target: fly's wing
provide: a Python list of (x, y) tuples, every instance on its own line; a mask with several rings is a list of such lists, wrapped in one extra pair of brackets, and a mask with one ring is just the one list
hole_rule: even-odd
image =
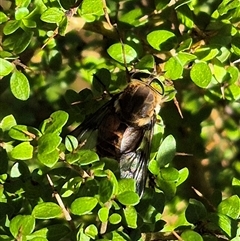
[(150, 150), (152, 137), (153, 133), (153, 129), (155, 122), (155, 118), (153, 118), (148, 126), (145, 131), (141, 142), (138, 148), (134, 151), (129, 152), (120, 156), (120, 174), (121, 178), (133, 178), (136, 182), (136, 190), (139, 196), (141, 197), (143, 193), (145, 187), (147, 176), (147, 164), (149, 160), (150, 156)]
[(114, 102), (116, 98), (115, 95), (114, 97), (97, 110), (97, 111), (84, 120), (77, 128), (73, 130), (70, 134), (71, 135), (75, 136), (78, 140), (80, 147), (81, 145), (83, 149), (92, 149), (96, 147), (96, 143), (97, 139), (99, 125), (100, 125), (104, 117), (113, 111), (114, 106)]

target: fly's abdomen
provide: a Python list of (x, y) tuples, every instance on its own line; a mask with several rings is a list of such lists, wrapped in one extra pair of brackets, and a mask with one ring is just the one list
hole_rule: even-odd
[(101, 123), (99, 127), (98, 137), (97, 142), (97, 152), (100, 154), (98, 155), (112, 157), (119, 159), (121, 155), (135, 150), (138, 146), (141, 141), (142, 137), (143, 129), (129, 126), (125, 123), (121, 121), (117, 113), (112, 113), (104, 118)]

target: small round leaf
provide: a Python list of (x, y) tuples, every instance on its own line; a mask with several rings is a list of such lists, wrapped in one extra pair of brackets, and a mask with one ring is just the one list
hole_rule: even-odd
[(6, 17), (8, 16), (6, 15), (2, 12), (0, 12), (0, 24), (1, 24), (5, 22), (10, 18)]
[(61, 142), (61, 137), (54, 133), (47, 133), (39, 138), (38, 143), (39, 144), (38, 149), (39, 154), (45, 153), (46, 154), (50, 153), (56, 149), (59, 145)]
[(5, 117), (4, 117), (0, 123), (0, 128), (4, 131), (2, 132), (7, 131), (17, 124), (15, 119), (13, 115), (9, 115)]
[(130, 191), (125, 191), (127, 192), (120, 193), (117, 197), (118, 201), (124, 205), (135, 205), (139, 203), (140, 199), (138, 195), (134, 192)]
[(190, 76), (193, 82), (198, 86), (202, 88), (206, 88), (211, 81), (212, 77), (212, 74), (210, 69), (208, 65), (204, 62), (201, 62), (194, 64), (190, 72)]
[(61, 9), (54, 7), (50, 8), (49, 8), (44, 12), (42, 13), (41, 17), (40, 17), (42, 21), (49, 23), (59, 23), (61, 21), (63, 16), (64, 16), (64, 13)]
[(14, 147), (10, 154), (11, 154), (11, 157), (15, 159), (22, 160), (27, 160), (32, 158), (33, 154), (33, 146), (28, 142), (24, 142), (22, 143), (21, 143)]
[(43, 202), (45, 203), (41, 203), (35, 206), (32, 213), (33, 214), (35, 218), (40, 219), (50, 219), (54, 218), (59, 217), (62, 215), (62, 210), (59, 205), (55, 204), (57, 203), (47, 202)]
[(102, 222), (106, 222), (108, 219), (109, 213), (109, 209), (106, 207), (101, 207), (103, 208), (99, 209), (98, 214), (99, 220)]
[(15, 12), (15, 18), (16, 20), (20, 20), (27, 16), (29, 13), (29, 12), (28, 8), (24, 7), (20, 7), (22, 8), (17, 8)]
[(30, 92), (30, 88), (28, 80), (26, 76), (22, 73), (18, 71), (14, 71), (10, 79), (10, 87), (13, 94), (16, 98), (22, 100), (26, 100), (29, 98)]
[(136, 229), (137, 227), (137, 213), (134, 207), (132, 206), (127, 206), (124, 210), (124, 214), (126, 222), (129, 228), (131, 228)]
[(17, 216), (13, 218), (10, 222), (10, 231), (12, 235), (16, 238), (18, 237), (19, 233), (20, 233), (23, 235), (28, 235), (33, 232), (35, 225), (35, 220), (33, 216), (31, 215), (17, 215)]
[(24, 125), (15, 125), (10, 129), (8, 133), (10, 137), (16, 140), (25, 141), (31, 141), (35, 138), (41, 135), (40, 131), (33, 127), (31, 127)]
[(122, 218), (120, 214), (114, 213), (109, 217), (109, 222), (112, 224), (117, 224), (121, 222)]
[(188, 230), (184, 231), (181, 235), (181, 238), (185, 241), (203, 241), (203, 239), (201, 235), (196, 232), (192, 230)]
[[(107, 49), (108, 54), (115, 60), (121, 63), (124, 63), (124, 55), (125, 53), (125, 57), (126, 63), (130, 63), (132, 61), (137, 57), (137, 53), (131, 46), (126, 44), (122, 45), (121, 43), (117, 43), (112, 45)], [(123, 49), (124, 47), (124, 51), (123, 53)]]
[(4, 59), (0, 58), (0, 67), (1, 65), (0, 72), (0, 76), (5, 76), (9, 74), (14, 68), (14, 65), (8, 61)]
[(13, 20), (9, 20), (11, 21), (8, 21), (5, 25), (3, 29), (3, 33), (6, 35), (9, 35), (13, 33), (20, 27), (21, 21)]
[(92, 197), (82, 197), (75, 199), (71, 205), (71, 212), (76, 215), (82, 215), (90, 213), (95, 207), (97, 205), (98, 201), (96, 198)]
[(160, 146), (160, 147), (158, 151), (157, 158), (156, 158), (160, 168), (164, 166), (172, 161), (175, 155), (176, 151), (176, 142), (173, 136), (172, 135), (168, 135), (163, 141)]
[(150, 32), (147, 36), (147, 40), (150, 45), (155, 49), (161, 51), (168, 51), (172, 49), (175, 45), (177, 41), (176, 40), (176, 36), (172, 32), (165, 30), (157, 30)]
[(56, 150), (51, 151), (53, 152), (48, 153), (42, 152), (44, 153), (38, 153), (37, 158), (38, 156), (39, 161), (43, 164), (49, 167), (53, 167), (57, 162), (59, 158), (59, 152)]

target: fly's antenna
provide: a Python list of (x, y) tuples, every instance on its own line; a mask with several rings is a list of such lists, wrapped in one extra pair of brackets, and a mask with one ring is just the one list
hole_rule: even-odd
[(120, 33), (118, 29), (116, 24), (112, 26), (116, 27), (115, 28), (118, 35), (121, 46), (123, 57), (122, 55), (123, 59), (123, 63), (125, 68), (126, 74), (126, 78), (128, 81), (129, 83), (130, 81), (129, 75), (130, 76), (127, 66), (126, 55), (124, 44)]
[(104, 92), (106, 92), (111, 98), (112, 96), (112, 94), (108, 91), (106, 86), (102, 81), (97, 75), (98, 74), (93, 74), (93, 78), (95, 78), (100, 84), (103, 88)]

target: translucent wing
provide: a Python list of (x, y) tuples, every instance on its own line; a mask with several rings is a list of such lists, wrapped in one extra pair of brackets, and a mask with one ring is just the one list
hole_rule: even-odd
[(98, 133), (98, 129), (104, 117), (112, 112), (114, 107), (114, 102), (117, 97), (118, 96), (114, 96), (114, 97), (97, 110), (97, 111), (85, 119), (77, 128), (73, 130), (73, 131), (69, 134), (74, 136), (78, 139), (79, 145), (80, 145), (85, 149), (92, 149), (96, 147), (97, 137)]
[(155, 118), (153, 118), (151, 122), (148, 126), (144, 133), (142, 140), (139, 146), (136, 151), (134, 151), (121, 155), (120, 160), (120, 172), (121, 178), (133, 178), (136, 182), (136, 190), (140, 197), (142, 196), (146, 184), (147, 174), (147, 163), (150, 157), (150, 150), (152, 137), (153, 133), (153, 129), (155, 122)]

